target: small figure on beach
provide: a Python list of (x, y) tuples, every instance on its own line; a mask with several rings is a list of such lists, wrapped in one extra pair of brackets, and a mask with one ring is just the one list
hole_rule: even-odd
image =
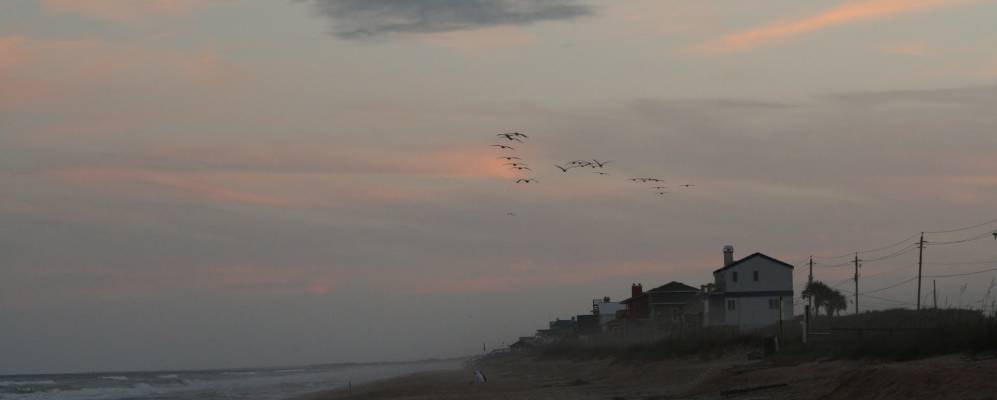
[(486, 383), (487, 381), (487, 377), (478, 369), (477, 368), (474, 372), (474, 382), (477, 383)]

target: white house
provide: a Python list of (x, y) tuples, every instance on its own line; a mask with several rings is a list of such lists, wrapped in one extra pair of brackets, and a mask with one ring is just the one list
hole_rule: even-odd
[(615, 320), (618, 312), (626, 310), (626, 305), (616, 302), (612, 302), (608, 296), (600, 299), (593, 299), (592, 304), (592, 313), (598, 317), (600, 327), (604, 332), (606, 329), (606, 324)]
[(705, 289), (706, 298), (704, 326), (736, 326), (742, 331), (748, 331), (779, 323), (781, 310), (781, 320), (790, 320), (793, 316), (793, 266), (787, 263), (761, 253), (755, 253), (736, 261), (733, 258), (733, 246), (724, 246), (724, 266), (713, 272), (715, 283)]

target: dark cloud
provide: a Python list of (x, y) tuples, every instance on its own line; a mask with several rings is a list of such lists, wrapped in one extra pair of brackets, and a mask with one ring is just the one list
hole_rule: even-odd
[(538, 22), (571, 19), (592, 14), (592, 8), (575, 0), (302, 0), (312, 4), (318, 13), (334, 20), (334, 34), (343, 39), (357, 39), (397, 33), (428, 33), (467, 30), (500, 25), (526, 25)]

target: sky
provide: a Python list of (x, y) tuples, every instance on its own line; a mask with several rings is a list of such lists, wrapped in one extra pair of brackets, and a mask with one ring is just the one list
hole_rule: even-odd
[[(613, 0), (8, 0), (0, 3), (0, 322), (0, 374), (52, 372), (205, 368), (412, 359), (466, 355), (529, 335), (552, 319), (587, 313), (593, 298), (625, 299), (634, 281), (652, 287), (674, 280), (696, 286), (710, 282), (726, 244), (734, 245), (737, 258), (759, 251), (795, 265), (796, 292), (802, 290), (808, 256), (816, 256), (815, 278), (852, 290), (849, 258), (821, 258), (901, 243), (879, 252), (864, 253), (860, 284), (871, 292), (916, 275), (915, 233), (978, 225), (997, 217), (997, 2), (980, 0), (712, 1)], [(925, 275), (957, 274), (991, 268), (997, 261), (997, 243), (986, 240), (992, 225), (926, 236)], [(986, 302), (995, 272), (938, 279), (939, 303), (979, 307)], [(917, 288), (910, 282), (859, 299), (870, 310), (915, 302)], [(530, 139), (512, 145), (533, 171), (514, 171), (501, 164), (498, 132), (526, 132)], [(562, 174), (553, 164), (592, 158), (611, 161), (604, 177), (579, 168)], [(659, 177), (672, 187), (664, 196), (628, 177)]]

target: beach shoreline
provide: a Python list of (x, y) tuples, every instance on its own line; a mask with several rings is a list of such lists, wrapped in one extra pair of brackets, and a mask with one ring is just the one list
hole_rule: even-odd
[[(602, 399), (607, 400), (684, 398), (689, 399), (752, 398), (779, 399), (897, 399), (924, 398), (943, 399), (991, 399), (979, 393), (997, 393), (997, 358), (979, 360), (960, 355), (951, 355), (904, 362), (842, 360), (794, 362), (766, 360), (752, 360), (736, 355), (713, 358), (683, 358), (644, 363), (622, 363), (609, 360), (541, 360), (522, 354), (483, 358), (463, 368), (421, 372), (354, 386), (351, 394), (346, 388), (314, 393), (296, 398), (300, 400), (384, 399), (389, 400), (468, 399), (487, 400), (510, 399)], [(488, 377), (488, 383), (474, 384), (472, 372), (479, 367)]]

